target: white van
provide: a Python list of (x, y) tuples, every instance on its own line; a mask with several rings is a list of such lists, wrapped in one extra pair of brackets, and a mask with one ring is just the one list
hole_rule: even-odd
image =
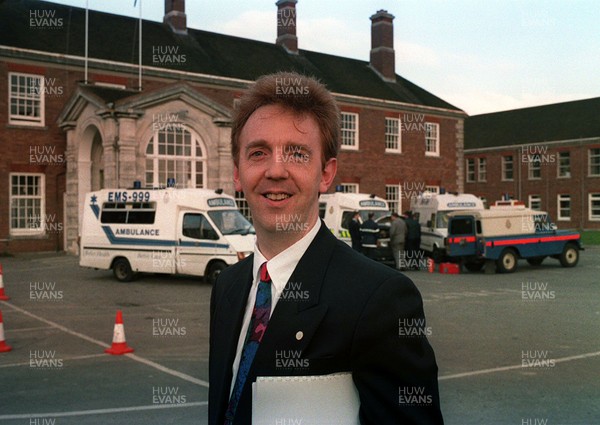
[(238, 210), (233, 197), (223, 194), (221, 190), (168, 188), (164, 189), (106, 189), (86, 194), (80, 240), (80, 266), (98, 269), (112, 269), (115, 277), (120, 281), (131, 281), (137, 272), (145, 272), (204, 276), (205, 281), (212, 284), (223, 269), (252, 253), (255, 241), (254, 227)]
[(421, 240), (420, 247), (428, 255), (437, 261), (441, 260), (446, 254), (445, 238), (448, 236), (448, 213), (460, 210), (483, 210), (484, 206), (483, 201), (475, 195), (469, 194), (451, 194), (453, 193), (439, 194), (426, 192), (411, 200), (411, 210), (416, 216), (421, 228)]

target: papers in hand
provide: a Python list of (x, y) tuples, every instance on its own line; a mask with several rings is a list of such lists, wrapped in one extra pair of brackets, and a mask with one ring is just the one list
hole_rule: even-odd
[(253, 385), (252, 425), (290, 425), (294, 424), (303, 425), (347, 425), (360, 425), (358, 416), (360, 403), (358, 393), (353, 383), (351, 373), (340, 373), (331, 375), (313, 376), (259, 377)]

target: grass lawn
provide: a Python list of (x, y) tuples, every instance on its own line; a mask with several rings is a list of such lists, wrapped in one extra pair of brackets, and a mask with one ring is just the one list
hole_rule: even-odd
[(581, 241), (584, 247), (586, 246), (593, 245), (600, 245), (600, 231), (590, 230), (586, 231), (582, 231), (581, 234)]

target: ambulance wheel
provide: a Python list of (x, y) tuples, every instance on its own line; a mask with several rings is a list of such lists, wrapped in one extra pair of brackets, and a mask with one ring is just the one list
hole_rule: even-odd
[(578, 264), (579, 257), (579, 253), (578, 249), (576, 245), (568, 242), (565, 246), (561, 254), (559, 259), (561, 266), (566, 267), (573, 267)]
[(214, 285), (218, 276), (228, 265), (221, 261), (216, 261), (210, 265), (207, 269), (206, 275), (204, 277), (205, 283), (212, 285)]
[(543, 261), (546, 257), (544, 256), (540, 256), (536, 257), (533, 257), (529, 258), (528, 257), (526, 261), (531, 265), (533, 266), (537, 266), (541, 265)]
[(499, 257), (496, 261), (497, 271), (500, 273), (511, 273), (515, 271), (517, 267), (518, 258), (516, 252), (512, 249), (508, 248), (503, 250)]
[(118, 281), (125, 282), (130, 282), (134, 278), (134, 273), (129, 262), (126, 258), (117, 258), (113, 264), (113, 273), (115, 277)]

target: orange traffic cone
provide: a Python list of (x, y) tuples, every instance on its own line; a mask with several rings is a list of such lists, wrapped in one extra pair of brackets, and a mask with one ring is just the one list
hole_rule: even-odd
[(2, 316), (2, 312), (0, 310), (0, 352), (7, 352), (12, 350), (12, 347), (8, 346), (5, 341), (4, 333), (4, 329)]
[(0, 300), (1, 300), (5, 301), (10, 299), (10, 297), (9, 297), (5, 294), (3, 280), (3, 273), (2, 266), (0, 263)]
[(429, 273), (433, 273), (435, 269), (435, 263), (433, 259), (429, 258), (428, 261), (428, 271)]
[(116, 318), (113, 335), (113, 340), (111, 348), (106, 349), (105, 352), (106, 353), (114, 355), (120, 355), (133, 352), (135, 350), (126, 344), (124, 328), (122, 314), (121, 310), (117, 310)]

